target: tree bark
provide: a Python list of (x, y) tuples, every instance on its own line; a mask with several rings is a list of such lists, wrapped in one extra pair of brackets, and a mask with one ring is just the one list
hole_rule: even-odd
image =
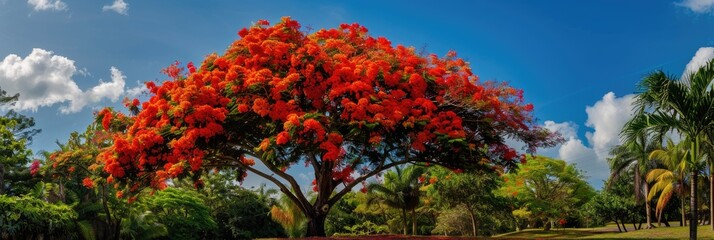
[(651, 203), (651, 201), (647, 199), (647, 197), (649, 193), (649, 184), (645, 182), (644, 184), (645, 190), (644, 195), (645, 195), (644, 199), (646, 208), (646, 213), (647, 229), (651, 229), (655, 227), (654, 226), (652, 223), (652, 218), (651, 213), (652, 211), (650, 201)]
[(474, 237), (478, 236), (478, 228), (476, 219), (472, 209), (470, 208), (472, 207), (467, 207), (471, 219), (472, 225), (472, 233)]
[[(709, 173), (709, 185), (710, 189), (709, 190), (710, 198), (710, 202), (709, 206), (710, 210), (710, 220), (709, 222), (711, 230), (714, 230), (714, 207), (711, 206), (714, 206), (714, 175), (710, 169)], [(708, 161), (709, 169), (713, 168), (712, 167), (712, 160), (709, 156)]]
[(322, 237), (326, 236), (325, 229), (324, 227), (327, 215), (327, 213), (319, 213), (315, 216), (313, 216), (309, 217), (308, 224), (307, 237), (315, 237), (317, 236)]
[(622, 232), (622, 230), (620, 226), (620, 225), (616, 219), (615, 221), (617, 228), (618, 226), (618, 231), (621, 232)]
[[(680, 226), (685, 226), (687, 225), (686, 221), (685, 202), (685, 196), (684, 187), (682, 186), (680, 186), (680, 197), (681, 213), (681, 217)], [(683, 179), (682, 181), (679, 181), (683, 184), (684, 183)]]
[(412, 219), (412, 235), (417, 235), (417, 217), (415, 212), (415, 208), (414, 207), (411, 211)]
[(696, 169), (691, 172), (690, 191), (690, 223), (689, 232), (690, 240), (697, 240), (697, 222), (698, 218), (697, 203), (697, 183), (698, 173)]
[(406, 213), (406, 209), (404, 208), (402, 208), (403, 227), (403, 234), (406, 235), (407, 235), (407, 230), (408, 226)]

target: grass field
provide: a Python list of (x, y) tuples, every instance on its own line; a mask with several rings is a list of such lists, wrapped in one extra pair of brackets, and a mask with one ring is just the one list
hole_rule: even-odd
[[(634, 231), (619, 233), (615, 225), (610, 225), (605, 227), (585, 229), (562, 229), (547, 231), (536, 229), (531, 229), (518, 232), (514, 232), (500, 235), (493, 237), (496, 239), (688, 239), (689, 235), (689, 226), (681, 227), (677, 226), (667, 227), (660, 227), (653, 229), (645, 229)], [(698, 226), (698, 239), (714, 239), (714, 231), (710, 230), (710, 226)]]
[[(488, 238), (458, 237), (430, 236), (380, 235), (358, 236), (353, 236), (322, 238), (297, 238), (294, 240), (320, 240), (324, 239), (347, 240), (374, 240), (379, 239), (386, 240), (429, 239), (443, 240), (450, 239), (468, 240), (493, 239), (689, 239), (689, 226), (681, 227), (677, 226), (667, 227), (660, 227), (653, 229), (645, 229), (620, 233), (615, 225), (612, 224), (604, 227), (592, 228), (564, 229), (558, 229), (549, 231), (545, 231), (541, 229), (529, 229), (522, 231), (503, 234)], [(707, 225), (698, 227), (698, 239), (714, 239), (714, 231), (710, 230), (710, 226)], [(284, 239), (272, 238), (267, 240), (282, 240)]]

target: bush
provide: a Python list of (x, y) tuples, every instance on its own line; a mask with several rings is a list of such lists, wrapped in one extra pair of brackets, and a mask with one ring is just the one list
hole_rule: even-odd
[(77, 215), (69, 206), (62, 204), (52, 204), (45, 201), (27, 196), (19, 197), (13, 197), (0, 195), (0, 238), (27, 239), (40, 238), (61, 239), (73, 239), (77, 238), (77, 230), (76, 225)]

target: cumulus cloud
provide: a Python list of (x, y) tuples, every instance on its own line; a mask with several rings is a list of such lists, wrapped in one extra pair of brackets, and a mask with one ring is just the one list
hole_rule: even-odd
[(592, 106), (587, 106), (586, 111), (588, 118), (585, 125), (592, 128), (596, 131), (585, 133), (588, 141), (594, 149), (599, 158), (604, 159), (608, 156), (611, 148), (619, 143), (619, 134), (622, 128), (627, 121), (632, 118), (633, 112), (634, 94), (629, 94), (618, 99), (612, 91), (603, 96), (603, 98)]
[(714, 5), (714, 0), (683, 0), (683, 1), (676, 3), (676, 5), (681, 6), (687, 8), (696, 13), (706, 13), (711, 11)]
[(73, 74), (77, 71), (73, 61), (65, 57), (56, 55), (49, 51), (36, 48), (25, 58), (12, 54), (7, 56), (0, 64), (0, 86), (9, 93), (20, 93), (20, 98), (14, 107), (20, 110), (31, 110), (36, 111), (38, 107), (48, 106), (73, 99), (77, 96), (83, 93), (72, 79)]
[(714, 58), (714, 47), (700, 47), (690, 61), (686, 66), (684, 71), (681, 77), (682, 80), (688, 81), (690, 75), (697, 72), (700, 68), (704, 66), (710, 61)]
[(103, 11), (113, 11), (123, 15), (126, 15), (128, 10), (128, 3), (127, 3), (122, 0), (115, 0), (112, 5), (106, 5), (102, 7)]
[(67, 9), (67, 5), (63, 2), (60, 0), (27, 0), (28, 4), (33, 7), (33, 10), (38, 11), (42, 11), (51, 10), (58, 11), (65, 10)]
[(100, 80), (100, 84), (94, 87), (80, 95), (72, 99), (70, 105), (66, 106), (60, 108), (60, 111), (65, 114), (77, 112), (84, 108), (87, 104), (96, 103), (105, 98), (110, 100), (116, 102), (124, 92), (125, 80), (125, 76), (122, 75), (121, 71), (114, 67), (110, 68), (112, 82), (104, 82)]
[(632, 104), (634, 100), (634, 95), (628, 95), (621, 97), (617, 97), (614, 93), (609, 92), (591, 106), (585, 108), (588, 117), (585, 124), (591, 131), (587, 131), (585, 135), (587, 140), (587, 145), (578, 135), (578, 124), (571, 122), (565, 122), (559, 123), (552, 121), (545, 121), (543, 127), (551, 131), (557, 131), (565, 138), (566, 142), (559, 146), (548, 149), (539, 150), (539, 154), (564, 160), (569, 163), (574, 164), (589, 177), (589, 182), (596, 187), (601, 187), (604, 180), (608, 179), (609, 173), (609, 167), (606, 159), (609, 157), (609, 150), (620, 142), (619, 133), (622, 127), (632, 116)]
[(52, 51), (36, 48), (27, 56), (23, 57), (13, 54), (6, 56), (0, 63), (0, 88), (12, 94), (19, 93), (20, 97), (12, 108), (19, 110), (27, 110), (36, 111), (41, 107), (47, 107), (62, 103), (69, 103), (60, 107), (60, 111), (65, 114), (78, 112), (88, 105), (99, 102), (104, 99), (116, 102), (125, 92), (125, 78), (119, 69), (111, 66), (111, 82), (101, 82), (87, 91), (82, 91), (72, 77), (76, 74), (82, 75), (82, 71), (77, 69), (73, 60), (63, 56), (55, 55)]
[(595, 185), (599, 185), (605, 180), (606, 180), (609, 174), (609, 168), (606, 160), (599, 158), (593, 149), (585, 146), (580, 139), (572, 137), (568, 139), (560, 148), (558, 152), (559, 154), (559, 158), (573, 164), (579, 169), (584, 171), (586, 176), (588, 176), (591, 184)]

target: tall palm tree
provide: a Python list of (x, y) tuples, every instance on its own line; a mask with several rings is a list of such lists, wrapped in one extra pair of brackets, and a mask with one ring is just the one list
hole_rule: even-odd
[(381, 184), (370, 184), (367, 189), (372, 194), (368, 200), (368, 204), (379, 202), (393, 208), (397, 208), (402, 210), (403, 226), (403, 231), (406, 236), (407, 232), (407, 211), (410, 211), (412, 216), (412, 234), (416, 235), (416, 214), (415, 210), (418, 206), (420, 202), (420, 189), (419, 177), (425, 173), (425, 168), (416, 166), (411, 166), (404, 169), (396, 167), (394, 171), (387, 172), (384, 176), (384, 182)]
[[(705, 155), (702, 149), (702, 144), (714, 127), (714, 90), (711, 85), (714, 74), (714, 61), (710, 61), (698, 70), (683, 77), (684, 80), (678, 81), (662, 72), (658, 71), (644, 78), (640, 83), (635, 104), (641, 111), (644, 119), (637, 124), (644, 124), (647, 129), (657, 129), (659, 133), (675, 130), (684, 136), (689, 140), (689, 148), (690, 154), (687, 160), (692, 167), (690, 171), (691, 178), (690, 199), (691, 214), (690, 225), (690, 239), (696, 239), (697, 233), (696, 225), (697, 213), (696, 209), (697, 203), (697, 188), (696, 184), (699, 172), (706, 165), (712, 166), (712, 158), (705, 160)], [(714, 192), (714, 178), (710, 177), (710, 206), (714, 205), (714, 200), (711, 196)], [(652, 109), (652, 112), (645, 112), (644, 109)], [(714, 208), (709, 209), (714, 213)], [(713, 219), (714, 214), (710, 214)]]
[(665, 168), (652, 169), (647, 175), (646, 179), (648, 183), (654, 183), (650, 192), (647, 198), (651, 201), (659, 192), (659, 196), (656, 208), (657, 219), (660, 223), (663, 211), (672, 196), (676, 193), (681, 200), (681, 219), (680, 226), (686, 225), (685, 204), (685, 182), (689, 168), (687, 160), (689, 153), (687, 147), (689, 144), (686, 140), (676, 144), (670, 139), (668, 139), (666, 149), (659, 149), (651, 152), (648, 159), (658, 161), (663, 164)]

